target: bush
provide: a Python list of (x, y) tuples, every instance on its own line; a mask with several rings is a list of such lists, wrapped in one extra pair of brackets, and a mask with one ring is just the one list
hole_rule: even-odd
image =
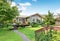
[(38, 27), (40, 25), (38, 23), (32, 22), (31, 25), (33, 27)]
[(60, 40), (56, 37), (58, 37), (57, 34), (58, 34), (56, 30), (50, 30), (46, 32), (44, 31), (42, 31), (38, 33), (37, 32), (35, 36), (36, 40), (37, 41), (56, 41)]

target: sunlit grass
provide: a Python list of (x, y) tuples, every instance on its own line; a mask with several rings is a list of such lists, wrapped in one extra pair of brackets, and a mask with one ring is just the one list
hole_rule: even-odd
[(57, 35), (57, 40), (60, 41), (60, 31), (58, 31), (56, 37)]
[(0, 30), (0, 41), (23, 41), (23, 39), (17, 34), (13, 31), (5, 30), (1, 29), (3, 30)]
[(35, 31), (42, 28), (41, 26), (37, 27), (31, 27), (19, 28), (19, 31), (25, 34), (31, 41), (35, 41)]

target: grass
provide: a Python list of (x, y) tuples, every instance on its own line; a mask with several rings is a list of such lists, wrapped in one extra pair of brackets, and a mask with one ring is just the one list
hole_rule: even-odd
[[(4, 29), (0, 30), (0, 41), (23, 41), (23, 39), (17, 34), (13, 31), (11, 29), (11, 31), (6, 29), (5, 27)], [(35, 41), (35, 31), (42, 28), (41, 26), (37, 27), (31, 27), (19, 28), (19, 31), (25, 34), (31, 41)], [(58, 38), (54, 38), (54, 40), (59, 41), (60, 41), (60, 30), (59, 33), (58, 31), (56, 35), (57, 37)]]
[(51, 36), (53, 36), (52, 39), (54, 41), (60, 41), (60, 31), (56, 31), (58, 32), (54, 32), (56, 33)]
[[(39, 27), (31, 27), (19, 28), (19, 31), (25, 34), (31, 41), (35, 41), (35, 31), (42, 28), (41, 26)], [(58, 37), (54, 37), (56, 38), (52, 37), (55, 39), (53, 40), (60, 41), (60, 31), (58, 32), (56, 32), (58, 33), (54, 35)]]
[(19, 31), (25, 34), (31, 41), (35, 41), (35, 31), (41, 28), (41, 26), (37, 27), (30, 27), (20, 28)]
[(1, 30), (0, 31), (0, 41), (23, 41), (23, 39), (17, 34), (13, 31), (10, 31), (3, 29)]
[(60, 32), (59, 30), (55, 36), (58, 36), (54, 39), (57, 41), (60, 41)]

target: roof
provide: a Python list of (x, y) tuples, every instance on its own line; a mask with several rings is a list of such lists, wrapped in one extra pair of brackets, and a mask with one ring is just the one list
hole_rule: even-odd
[(41, 15), (37, 13), (36, 14), (28, 16), (27, 18), (34, 16), (39, 16), (39, 17), (43, 18), (42, 15)]
[(38, 16), (42, 18), (43, 18), (42, 15), (41, 15), (37, 13), (36, 14), (28, 16), (22, 15), (16, 18), (28, 18), (34, 16)]
[(16, 18), (26, 18), (28, 16), (22, 15), (21, 15)]

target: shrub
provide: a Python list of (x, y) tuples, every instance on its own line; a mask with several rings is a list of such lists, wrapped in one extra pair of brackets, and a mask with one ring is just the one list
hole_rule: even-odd
[(31, 25), (33, 27), (38, 27), (40, 25), (38, 23), (32, 22)]
[(55, 41), (60, 40), (56, 37), (59, 37), (57, 35), (57, 31), (53, 30), (49, 31), (51, 30), (47, 31), (48, 32), (43, 31), (35, 34), (37, 35), (35, 35), (36, 41)]

